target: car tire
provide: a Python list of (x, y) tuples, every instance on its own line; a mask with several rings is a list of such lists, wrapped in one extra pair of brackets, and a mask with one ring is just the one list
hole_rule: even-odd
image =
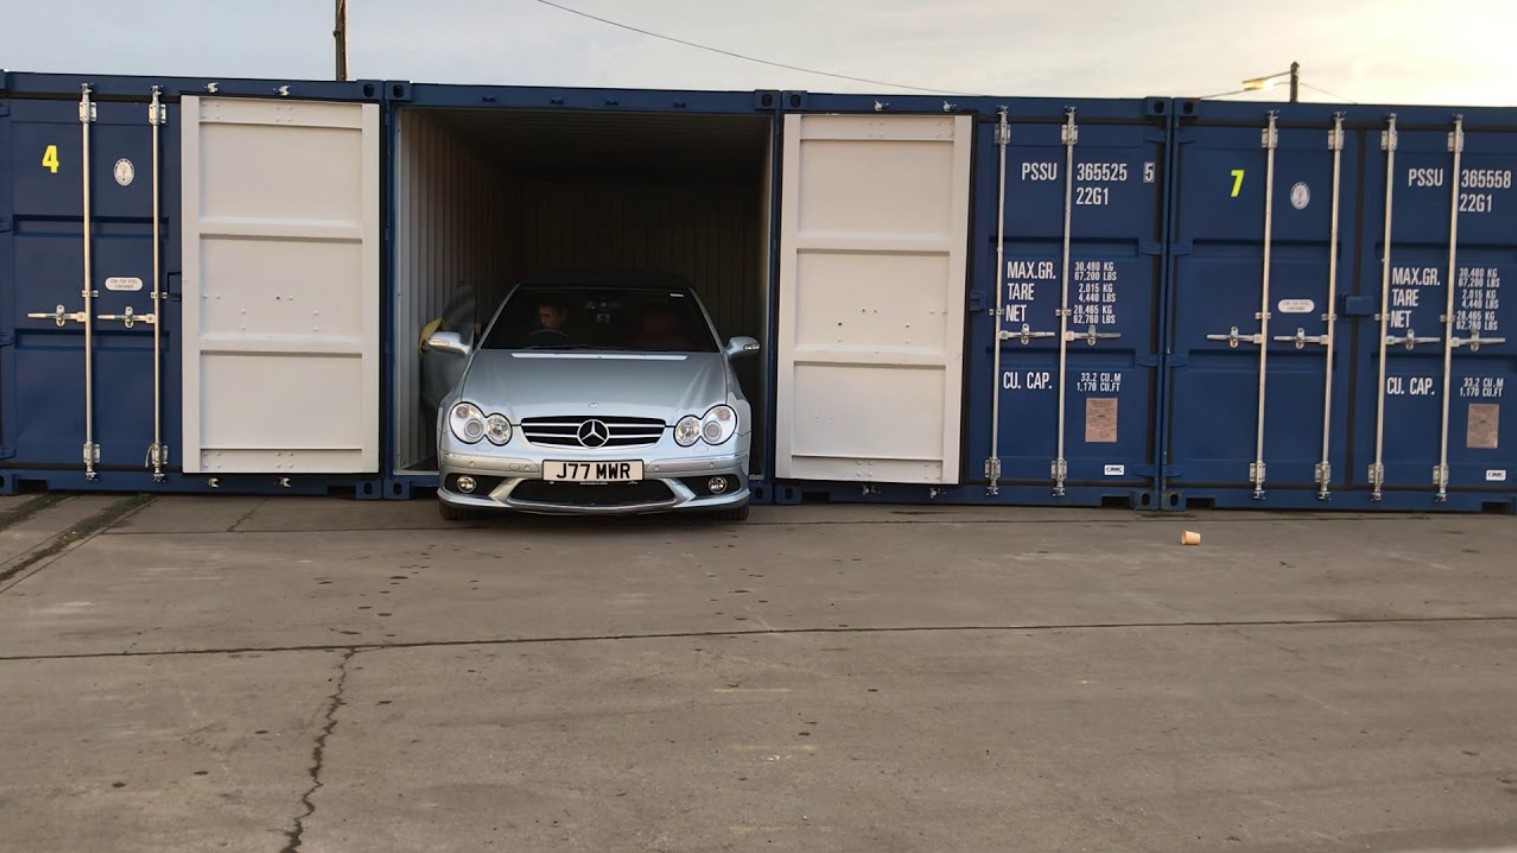
[(720, 510), (713, 513), (713, 517), (717, 520), (727, 522), (744, 522), (748, 520), (750, 513), (750, 504), (746, 502), (739, 507)]
[(476, 516), (476, 512), (470, 508), (458, 506), (439, 500), (438, 504), (440, 515), (445, 521), (454, 522), (473, 520)]

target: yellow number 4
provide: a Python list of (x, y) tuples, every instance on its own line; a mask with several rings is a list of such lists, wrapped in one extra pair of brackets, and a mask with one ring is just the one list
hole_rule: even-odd
[(1244, 177), (1245, 171), (1240, 169), (1231, 170), (1231, 174), (1234, 179), (1231, 196), (1236, 198), (1240, 193)]
[(58, 172), (59, 164), (57, 145), (49, 145), (46, 149), (42, 161), (42, 165), (55, 175)]

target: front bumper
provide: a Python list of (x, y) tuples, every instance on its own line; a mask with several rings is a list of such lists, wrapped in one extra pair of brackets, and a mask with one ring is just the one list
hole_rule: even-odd
[[(741, 507), (750, 499), (747, 453), (663, 458), (631, 451), (622, 458), (643, 458), (645, 479), (636, 484), (587, 485), (547, 483), (541, 479), (544, 459), (521, 456), (481, 455), (444, 451), (439, 458), (438, 500), (460, 507), (559, 515), (622, 515), (690, 511), (707, 511)], [(459, 491), (456, 479), (465, 474), (478, 483), (473, 494)], [(712, 494), (705, 484), (716, 477), (724, 478), (727, 488), (719, 494)], [(553, 454), (554, 459), (566, 459), (566, 454)]]

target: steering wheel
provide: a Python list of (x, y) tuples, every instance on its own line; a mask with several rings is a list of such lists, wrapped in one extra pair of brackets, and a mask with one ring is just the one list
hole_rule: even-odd
[(553, 329), (537, 329), (528, 335), (528, 342), (537, 345), (550, 346), (569, 341), (569, 336), (561, 330)]

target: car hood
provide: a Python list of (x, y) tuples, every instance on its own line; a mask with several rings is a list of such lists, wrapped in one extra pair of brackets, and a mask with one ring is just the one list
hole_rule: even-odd
[(501, 412), (514, 422), (533, 417), (597, 414), (607, 416), (653, 417), (672, 424), (685, 414), (702, 415), (710, 406), (728, 401), (729, 391), (725, 357), (721, 354), (636, 355), (609, 353), (555, 353), (483, 350), (475, 354), (462, 383), (460, 396), (490, 412)]

